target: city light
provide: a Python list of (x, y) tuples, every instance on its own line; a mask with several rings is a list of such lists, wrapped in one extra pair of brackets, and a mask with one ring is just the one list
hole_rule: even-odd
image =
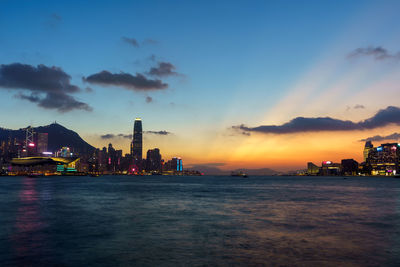
[(31, 147), (35, 147), (35, 144), (33, 143), (29, 143), (28, 146)]

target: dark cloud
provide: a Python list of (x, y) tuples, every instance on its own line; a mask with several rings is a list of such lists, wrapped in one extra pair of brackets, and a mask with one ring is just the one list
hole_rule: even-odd
[(163, 135), (170, 135), (171, 133), (164, 130), (162, 131), (146, 131), (144, 132), (148, 134)]
[(67, 95), (61, 95), (57, 93), (49, 93), (43, 98), (42, 98), (35, 94), (27, 95), (21, 93), (15, 96), (21, 99), (27, 100), (33, 103), (37, 103), (39, 107), (47, 109), (56, 109), (60, 112), (66, 112), (71, 111), (75, 109), (79, 109), (88, 111), (92, 111), (91, 107), (85, 103), (78, 101), (71, 96)]
[(56, 67), (48, 67), (44, 65), (39, 65), (36, 67), (30, 65), (17, 63), (6, 65), (0, 65), (0, 88), (27, 91), (31, 94), (29, 95), (19, 92), (16, 97), (33, 103), (37, 103), (39, 107), (58, 110), (60, 112), (65, 112), (77, 109), (89, 111), (93, 109), (87, 104), (79, 101), (70, 95), (72, 93), (81, 92), (80, 88), (70, 83), (71, 77), (60, 68)]
[(152, 97), (148, 96), (146, 98), (146, 103), (151, 103), (153, 101)]
[(152, 67), (149, 72), (149, 75), (162, 77), (163, 76), (174, 76), (179, 75), (178, 73), (174, 71), (176, 69), (174, 65), (172, 63), (166, 62), (159, 62), (157, 67)]
[(103, 139), (111, 139), (115, 138), (115, 135), (113, 134), (107, 134), (99, 136)]
[(264, 125), (256, 127), (248, 127), (244, 125), (232, 126), (232, 128), (238, 130), (246, 132), (257, 132), (264, 133), (281, 134), (305, 132), (332, 131), (344, 131), (361, 130), (378, 128), (392, 124), (400, 125), (400, 108), (392, 106), (390, 106), (385, 109), (380, 110), (372, 117), (363, 121), (357, 122), (352, 122), (352, 121), (336, 119), (328, 117), (309, 118), (299, 117), (295, 118), (285, 124), (279, 125)]
[(372, 47), (371, 45), (370, 47), (364, 48), (358, 48), (351, 52), (348, 56), (349, 58), (353, 58), (363, 56), (370, 56), (377, 60), (396, 59), (400, 59), (400, 52), (393, 54), (389, 53), (388, 50), (380, 46)]
[(121, 39), (125, 42), (135, 47), (139, 47), (139, 45), (138, 41), (134, 38), (130, 38), (123, 36)]
[(378, 135), (371, 137), (366, 138), (364, 139), (359, 140), (363, 142), (368, 141), (376, 141), (393, 140), (399, 140), (400, 138), (400, 134), (398, 133), (395, 133), (385, 136)]
[(84, 81), (94, 84), (120, 86), (129, 89), (140, 91), (160, 90), (168, 88), (168, 83), (164, 83), (160, 80), (156, 79), (147, 79), (143, 74), (138, 73), (134, 76), (128, 73), (122, 73), (124, 72), (114, 74), (107, 71), (103, 71), (83, 78)]

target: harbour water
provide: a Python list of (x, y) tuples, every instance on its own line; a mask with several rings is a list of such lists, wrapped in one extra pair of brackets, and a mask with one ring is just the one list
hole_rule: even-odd
[(265, 265), (312, 266), (400, 266), (400, 179), (364, 177), (254, 177), (245, 178), (233, 177), (184, 177), (152, 176), (140, 177), (118, 176), (97, 177), (54, 177), (50, 178), (0, 177), (0, 266), (227, 266), (261, 266)]

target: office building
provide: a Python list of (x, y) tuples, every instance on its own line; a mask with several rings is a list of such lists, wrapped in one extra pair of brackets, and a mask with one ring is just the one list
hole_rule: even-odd
[(153, 149), (151, 149), (147, 151), (146, 164), (146, 171), (153, 172), (159, 172), (159, 174), (162, 170), (162, 166), (160, 150), (157, 148)]
[(48, 151), (48, 133), (38, 133), (37, 136), (37, 151), (40, 155), (41, 154)]
[(133, 162), (133, 164), (139, 168), (141, 167), (142, 157), (143, 142), (142, 129), (142, 122), (140, 118), (136, 118), (134, 124), (133, 135), (133, 139), (131, 145), (131, 155)]

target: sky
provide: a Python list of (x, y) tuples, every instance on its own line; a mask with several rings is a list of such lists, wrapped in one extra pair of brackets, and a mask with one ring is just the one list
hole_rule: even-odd
[(0, 126), (13, 129), (25, 127), (47, 125), (55, 121), (77, 132), (93, 146), (101, 148), (109, 143), (128, 154), (134, 119), (139, 116), (143, 121), (144, 137), (144, 150), (159, 147), (165, 159), (181, 155), (185, 165), (219, 165), (222, 169), (243, 168), (271, 168), (277, 170), (303, 169), (309, 161), (319, 164), (326, 160), (337, 162), (345, 158), (354, 158), (361, 163), (364, 141), (372, 138), (374, 144), (398, 141), (400, 120), (399, 90), (400, 86), (400, 20), (398, 16), (400, 1), (113, 1), (12, 1), (2, 0), (0, 6)]

